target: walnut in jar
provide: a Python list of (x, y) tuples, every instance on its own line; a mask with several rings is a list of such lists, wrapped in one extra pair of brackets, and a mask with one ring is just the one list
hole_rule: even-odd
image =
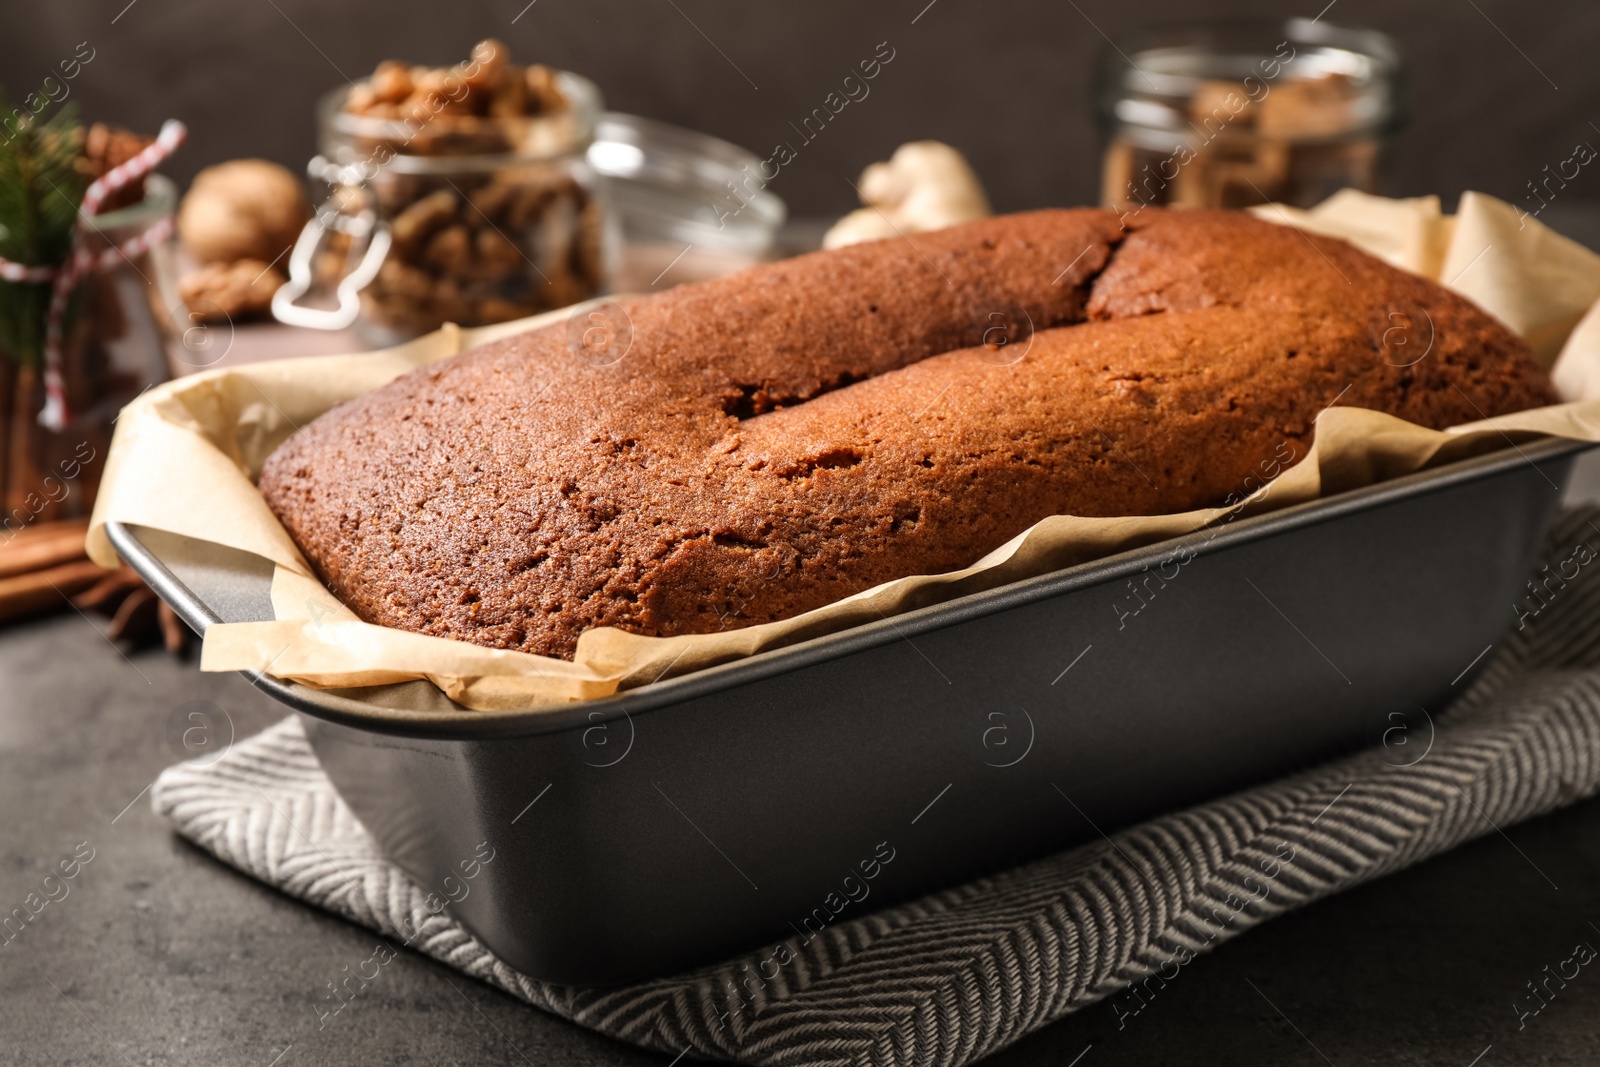
[(473, 188), (442, 188), (424, 194), (401, 211), (391, 223), (392, 243), (388, 259), (364, 294), (364, 312), (389, 327), (409, 331), (432, 329), (446, 320), (475, 325), (528, 315), (581, 300), (600, 292), (602, 275), (602, 208), (579, 182), (540, 169), (530, 174), (504, 170)]

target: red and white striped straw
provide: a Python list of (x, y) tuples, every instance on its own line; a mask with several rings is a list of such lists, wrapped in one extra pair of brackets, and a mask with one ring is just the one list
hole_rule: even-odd
[(51, 300), (48, 308), (43, 380), (47, 397), (38, 422), (55, 432), (64, 429), (69, 421), (63, 373), (62, 334), (65, 308), (76, 284), (88, 273), (111, 266), (124, 257), (132, 259), (165, 240), (172, 231), (172, 218), (166, 215), (135, 236), (96, 255), (84, 247), (85, 236), (107, 195), (146, 175), (184, 143), (187, 127), (175, 120), (167, 120), (156, 139), (137, 154), (92, 182), (85, 192), (69, 258), (59, 267), (20, 264), (0, 258), (0, 278), (14, 282), (53, 282)]

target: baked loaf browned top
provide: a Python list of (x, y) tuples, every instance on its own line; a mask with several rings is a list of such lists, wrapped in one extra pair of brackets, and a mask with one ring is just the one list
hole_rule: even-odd
[(1554, 401), (1550, 385), (1521, 340), (1462, 297), (1334, 241), (1231, 213), (1146, 211), (1125, 231), (1113, 213), (1087, 209), (1023, 214), (801, 257), (627, 303), (632, 346), (614, 363), (623, 341), (562, 326), (538, 330), (428, 366), (329, 411), (270, 455), (259, 483), (268, 503), (333, 590), (366, 621), (498, 647), (570, 658), (584, 629), (606, 625), (653, 636), (697, 633), (785, 618), (896, 577), (962, 568), (1047, 515), (1148, 515), (1219, 503), (1288, 450), (1303, 455), (1318, 412), (1333, 403), (1377, 409), (1435, 429)]

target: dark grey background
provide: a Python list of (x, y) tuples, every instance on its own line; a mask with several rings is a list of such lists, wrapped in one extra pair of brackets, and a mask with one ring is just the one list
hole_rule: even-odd
[[(898, 52), (862, 102), (848, 106), (774, 183), (797, 214), (834, 214), (853, 206), (848, 178), (904, 140), (932, 137), (954, 144), (972, 157), (1000, 210), (1094, 202), (1098, 197), (1098, 144), (1089, 113), (1090, 65), (1103, 37), (1152, 23), (1226, 14), (1317, 15), (1326, 1), (1188, 3), (1166, 0), (938, 0), (912, 25), (928, 0), (774, 2), (747, 0), (535, 0), (338, 2), (311, 0), (61, 0), (39, 3), (6, 0), (0, 19), (0, 82), (18, 96), (86, 40), (97, 52), (72, 87), (84, 115), (152, 131), (169, 115), (189, 122), (192, 139), (169, 169), (185, 181), (202, 164), (257, 154), (300, 168), (313, 150), (312, 103), (319, 94), (391, 57), (440, 64), (463, 60), (474, 40), (494, 34), (507, 42), (518, 59), (542, 61), (588, 75), (600, 84), (611, 107), (700, 128), (765, 153), (882, 40)], [(1599, 6), (1588, 0), (1335, 0), (1326, 21), (1383, 29), (1399, 38), (1412, 62), (1415, 118), (1397, 148), (1388, 192), (1453, 196), (1470, 187), (1516, 202), (1542, 168), (1567, 158), (1578, 140), (1600, 140)], [(1600, 199), (1600, 167), (1584, 169), (1561, 197)]]

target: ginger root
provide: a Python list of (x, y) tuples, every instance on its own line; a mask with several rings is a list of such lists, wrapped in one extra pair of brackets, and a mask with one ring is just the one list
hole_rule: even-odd
[(938, 141), (923, 141), (901, 144), (888, 162), (871, 164), (863, 173), (858, 188), (865, 207), (849, 213), (826, 232), (822, 246), (828, 249), (905, 234), (931, 231), (990, 216), (991, 210), (980, 182), (960, 152)]

